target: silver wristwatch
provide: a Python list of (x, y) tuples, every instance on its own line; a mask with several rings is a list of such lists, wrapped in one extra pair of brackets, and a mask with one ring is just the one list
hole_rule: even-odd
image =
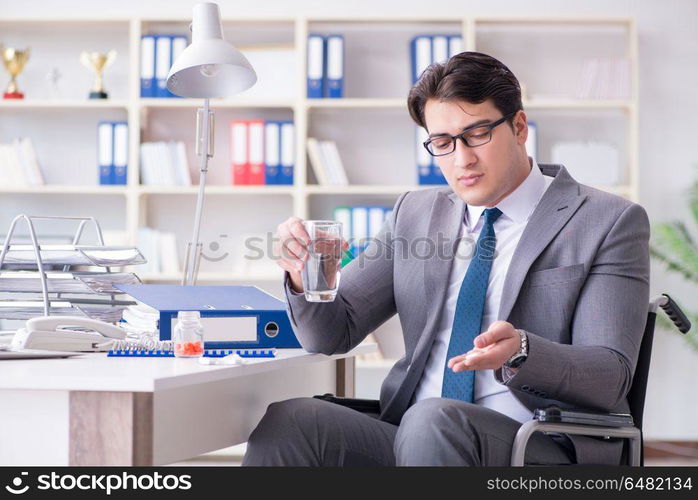
[(516, 330), (520, 337), (520, 347), (518, 351), (510, 358), (503, 364), (510, 368), (518, 368), (524, 363), (528, 356), (528, 341), (527, 334), (524, 330), (518, 329)]

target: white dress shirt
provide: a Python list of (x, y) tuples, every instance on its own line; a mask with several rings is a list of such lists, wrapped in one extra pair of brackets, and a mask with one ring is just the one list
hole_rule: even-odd
[[(542, 174), (535, 160), (528, 158), (532, 168), (526, 179), (511, 193), (495, 206), (503, 212), (493, 225), (496, 237), (496, 253), (492, 263), (481, 326), (481, 331), (486, 331), (491, 323), (497, 320), (506, 275), (516, 247), (531, 215), (553, 179)], [(471, 259), (474, 248), (484, 223), (483, 213), (486, 207), (466, 206), (464, 221), (461, 230), (461, 238), (449, 279), (445, 303), (440, 316), (438, 330), (422, 378), (415, 392), (415, 401), (431, 397), (441, 397), (444, 370), (455, 310), (460, 288)], [(531, 419), (532, 413), (512, 395), (508, 387), (495, 381), (494, 370), (476, 370), (474, 385), (474, 402), (502, 413), (522, 423)]]

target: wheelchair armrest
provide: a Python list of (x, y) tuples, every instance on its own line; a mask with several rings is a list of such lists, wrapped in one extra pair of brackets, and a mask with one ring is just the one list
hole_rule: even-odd
[(350, 408), (361, 413), (371, 414), (376, 416), (380, 414), (380, 404), (378, 400), (361, 399), (338, 397), (327, 392), (326, 394), (313, 396), (314, 398), (326, 401)]
[(624, 413), (606, 413), (574, 408), (561, 408), (557, 406), (551, 406), (544, 408), (539, 408), (535, 409), (533, 419), (541, 422), (552, 423), (593, 425), (607, 427), (634, 427), (634, 421), (632, 415)]
[(628, 414), (607, 413), (576, 409), (569, 409), (553, 406), (545, 408), (535, 409), (533, 419), (521, 425), (515, 437), (512, 449), (511, 466), (523, 466), (526, 449), (529, 440), (533, 433), (538, 432), (609, 438), (618, 438), (627, 439), (629, 444), (628, 453), (628, 461), (630, 466), (638, 466), (642, 464), (642, 437), (641, 430), (634, 426), (632, 416)]

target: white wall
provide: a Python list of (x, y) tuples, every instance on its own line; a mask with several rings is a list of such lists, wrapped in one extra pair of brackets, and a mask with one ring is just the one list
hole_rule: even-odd
[[(640, 200), (654, 222), (676, 219), (691, 220), (684, 194), (698, 173), (698, 150), (694, 147), (698, 112), (698, 39), (694, 27), (698, 12), (698, 2), (690, 0), (671, 0), (659, 2), (651, 0), (629, 1), (588, 0), (584, 1), (502, 0), (496, 1), (442, 0), (438, 3), (397, 0), (356, 0), (349, 2), (318, 0), (267, 0), (263, 2), (219, 1), (225, 17), (232, 17), (237, 12), (250, 15), (344, 14), (367, 15), (461, 15), (606, 16), (633, 16), (637, 20), (640, 42)], [(698, 357), (677, 335), (660, 332), (655, 347), (646, 414), (646, 437), (658, 439), (698, 439), (698, 400), (695, 389), (695, 367)], [(195, 1), (171, 0), (162, 2), (135, 0), (108, 1), (82, 0), (51, 2), (36, 0), (0, 0), (0, 19), (6, 16), (36, 17), (145, 16), (188, 16)], [(672, 292), (687, 309), (698, 310), (698, 292), (675, 277), (667, 276), (659, 266), (653, 266), (651, 293)]]

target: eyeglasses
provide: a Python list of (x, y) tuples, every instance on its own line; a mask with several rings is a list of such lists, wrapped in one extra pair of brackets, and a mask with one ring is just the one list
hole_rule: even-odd
[(444, 156), (453, 153), (456, 148), (456, 140), (460, 138), (467, 147), (476, 147), (481, 146), (490, 142), (492, 137), (492, 130), (499, 125), (503, 123), (515, 114), (518, 110), (504, 116), (500, 119), (489, 124), (467, 128), (458, 134), (453, 136), (446, 135), (433, 137), (423, 143), (423, 145), (432, 156)]

